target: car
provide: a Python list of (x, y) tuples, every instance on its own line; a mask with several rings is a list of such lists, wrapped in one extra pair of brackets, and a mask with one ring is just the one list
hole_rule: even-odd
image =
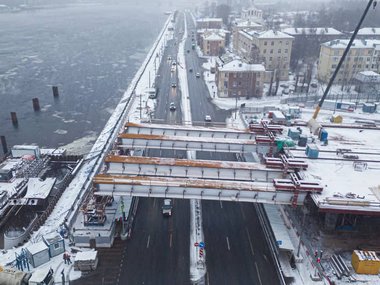
[(169, 62), (171, 60), (171, 56), (168, 56), (167, 60), (168, 59)]
[(190, 67), (189, 72), (193, 72), (193, 69), (191, 68)]
[(198, 71), (196, 74), (197, 79), (198, 78), (200, 78), (200, 73)]
[(174, 67), (176, 65), (176, 61), (173, 61), (172, 64)]
[(176, 70), (175, 66), (172, 66), (171, 71), (171, 72), (175, 72)]
[(169, 218), (172, 214), (172, 208), (173, 208), (172, 204), (172, 200), (170, 199), (164, 199), (164, 203), (162, 207), (162, 212), (163, 216), (169, 216)]
[(175, 103), (173, 102), (171, 102), (169, 107), (170, 111), (175, 111), (176, 109)]
[(206, 123), (207, 122), (211, 122), (212, 120), (210, 115), (206, 115), (204, 119)]
[(171, 85), (172, 88), (176, 88), (176, 83), (174, 81)]
[(190, 50), (187, 50), (187, 53), (190, 53)]

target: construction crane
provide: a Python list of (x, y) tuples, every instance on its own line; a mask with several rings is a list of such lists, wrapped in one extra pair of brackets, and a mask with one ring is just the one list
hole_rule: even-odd
[(376, 6), (378, 1), (370, 0), (369, 1), (366, 7), (354, 32), (351, 37), (349, 42), (331, 78), (330, 79), (322, 97), (319, 102), (315, 110), (312, 118), (309, 123), (309, 125), (312, 125), (316, 119), (323, 104), (324, 100), (325, 100), (334, 81), (336, 76), (338, 73), (346, 57), (355, 38), (359, 30), (361, 25), (365, 18), (371, 6), (373, 5), (374, 10)]

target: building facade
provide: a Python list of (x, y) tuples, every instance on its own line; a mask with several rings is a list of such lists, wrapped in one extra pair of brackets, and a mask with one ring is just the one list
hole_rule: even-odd
[(232, 38), (233, 44), (233, 49), (236, 50), (238, 49), (239, 36), (239, 32), (243, 30), (256, 31), (260, 32), (264, 30), (264, 26), (258, 23), (247, 20), (238, 19), (232, 22), (232, 34), (233, 40)]
[(222, 27), (223, 22), (222, 18), (201, 18), (203, 19), (198, 19), (196, 22), (196, 28), (199, 29), (221, 29)]
[(281, 31), (294, 37), (294, 42), (292, 47), (291, 60), (291, 67), (296, 68), (297, 64), (300, 60), (303, 62), (313, 62), (318, 59), (321, 44), (331, 40), (335, 40), (346, 36), (339, 31), (333, 28), (325, 28), (318, 27), (314, 28), (286, 28)]
[(218, 95), (219, 97), (223, 97), (225, 98), (230, 97), (234, 98), (241, 97), (249, 98), (254, 97), (262, 97), (263, 93), (263, 84), (265, 71), (265, 67), (260, 64), (248, 64), (243, 62), (239, 60), (234, 60), (230, 62), (222, 65), (217, 64), (216, 69), (216, 80)]
[(237, 50), (238, 54), (250, 63), (263, 64), (267, 71), (271, 71), (276, 73), (280, 80), (288, 80), (289, 76), (289, 65), (293, 42), (294, 38), (291, 36), (281, 32), (271, 30), (260, 32), (243, 30), (239, 32), (239, 36)]
[(225, 38), (220, 35), (216, 33), (204, 33), (201, 38), (201, 48), (204, 55), (211, 56), (219, 56), (223, 54), (225, 50)]
[[(354, 40), (347, 56), (340, 69), (340, 70), (335, 79), (335, 83), (346, 82), (350, 82), (354, 77), (358, 73), (365, 70), (369, 71), (380, 72), (380, 40)], [(321, 44), (318, 67), (318, 79), (325, 82), (329, 81), (341, 58), (349, 40), (335, 40)]]

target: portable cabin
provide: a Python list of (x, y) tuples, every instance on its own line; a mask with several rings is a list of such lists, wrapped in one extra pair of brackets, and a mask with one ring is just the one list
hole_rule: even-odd
[(39, 242), (31, 245), (26, 248), (26, 250), (29, 262), (33, 267), (37, 267), (49, 261), (50, 260), (49, 253), (49, 249), (47, 245), (42, 241)]
[(57, 232), (57, 234), (46, 236), (43, 237), (43, 239), (44, 243), (48, 246), (50, 259), (51, 258), (64, 253), (65, 251), (65, 245), (64, 240)]

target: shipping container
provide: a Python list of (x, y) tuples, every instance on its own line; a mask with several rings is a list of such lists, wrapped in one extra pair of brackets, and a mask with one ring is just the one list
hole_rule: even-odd
[(354, 250), (352, 254), (352, 258), (351, 262), (354, 269), (356, 273), (361, 274), (366, 274), (375, 275), (379, 274), (380, 270), (380, 260), (374, 251), (366, 251)]

